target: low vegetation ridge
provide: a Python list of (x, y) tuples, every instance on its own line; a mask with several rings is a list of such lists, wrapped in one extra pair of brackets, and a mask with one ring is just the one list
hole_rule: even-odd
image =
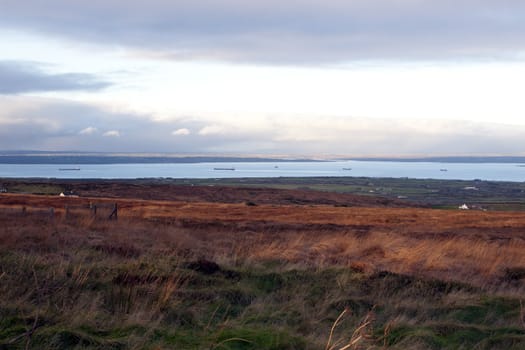
[(435, 156), (430, 157), (398, 157), (400, 158), (392, 157), (372, 157), (368, 158), (364, 157), (356, 158), (350, 158), (351, 160), (372, 161), (388, 161), (411, 162), (428, 162), (451, 163), (525, 163), (525, 156), (448, 156), (437, 157)]
[(0, 164), (131, 164), (142, 163), (146, 164), (163, 163), (188, 163), (241, 162), (315, 162), (320, 160), (304, 159), (288, 159), (274, 158), (252, 157), (232, 157), (210, 156), (150, 156), (128, 155), (116, 155), (106, 154), (94, 155), (72, 154), (0, 154)]
[(150, 199), (225, 202), (236, 202), (251, 201), (263, 203), (286, 204), (321, 204), (375, 206), (422, 206), (438, 208), (455, 209), (464, 204), (482, 210), (525, 210), (525, 182), (513, 182), (470, 180), (455, 180), (349, 177), (284, 177), (280, 178), (188, 179), (170, 179), (166, 178), (152, 179), (117, 180), (14, 179), (0, 179), (0, 187), (11, 193), (34, 193), (55, 195), (65, 191), (73, 191), (83, 196)]

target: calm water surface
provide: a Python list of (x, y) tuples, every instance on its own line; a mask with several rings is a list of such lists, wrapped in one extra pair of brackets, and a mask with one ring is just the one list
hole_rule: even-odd
[[(165, 164), (8, 164), (0, 164), (0, 177), (35, 178), (85, 178), (102, 179), (165, 178), (228, 178), (251, 177), (303, 177), (336, 176), (412, 178), (455, 179), (471, 180), (476, 179), (520, 182), (525, 181), (525, 167), (509, 163), (453, 163), (407, 162), (358, 161), (337, 161), (333, 162), (283, 162), (275, 163), (255, 162), (219, 163)], [(214, 168), (233, 168), (236, 170), (214, 170)], [(65, 168), (75, 168), (81, 170), (58, 170)]]

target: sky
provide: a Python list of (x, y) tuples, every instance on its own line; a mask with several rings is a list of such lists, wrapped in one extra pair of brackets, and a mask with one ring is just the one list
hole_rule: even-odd
[(129, 1), (119, 0), (0, 0), (0, 150), (107, 152), (348, 157), (393, 156), (525, 155), (525, 20), (525, 2), (518, 0), (295, 0), (206, 0), (192, 1), (170, 0)]

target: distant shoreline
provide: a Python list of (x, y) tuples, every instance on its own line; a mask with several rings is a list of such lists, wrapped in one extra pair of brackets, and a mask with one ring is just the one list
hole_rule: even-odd
[(166, 156), (124, 156), (102, 155), (98, 156), (90, 155), (0, 155), (0, 164), (184, 164), (207, 163), (227, 163), (250, 162), (272, 162), (276, 163), (289, 162), (324, 162), (323, 160), (307, 159), (262, 158), (256, 157), (218, 157), (202, 156), (188, 157)]
[(375, 157), (344, 158), (340, 158), (337, 160), (362, 161), (370, 161), (393, 162), (419, 162), (442, 163), (525, 163), (525, 156), (479, 156), (474, 157), (456, 156), (452, 156), (448, 157), (430, 157), (408, 158), (395, 158), (381, 157), (373, 158)]
[(352, 157), (319, 159), (307, 158), (274, 158), (270, 157), (202, 156), (154, 155), (91, 154), (51, 153), (34, 153), (0, 152), (0, 164), (180, 164), (213, 163), (264, 162), (272, 162), (276, 163), (291, 162), (328, 162), (332, 161), (403, 162), (458, 163), (520, 163), (525, 164), (525, 156), (500, 156), (468, 157), (462, 156), (438, 157), (400, 158), (390, 157)]

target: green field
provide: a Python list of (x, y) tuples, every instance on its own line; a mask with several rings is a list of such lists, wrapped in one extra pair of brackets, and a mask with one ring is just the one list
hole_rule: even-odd
[(525, 182), (511, 182), (448, 180), (393, 178), (330, 177), (314, 177), (312, 178), (254, 178), (232, 179), (172, 179), (159, 181), (176, 184), (240, 186), (251, 187), (266, 187), (284, 189), (303, 189), (356, 194), (370, 196), (378, 196), (399, 199), (410, 202), (429, 205), (440, 208), (456, 208), (463, 203), (476, 206), (480, 209), (497, 210), (525, 210)]
[[(490, 210), (525, 210), (525, 182), (500, 182), (475, 180), (471, 181), (397, 178), (327, 177), (308, 177), (306, 178), (250, 178), (228, 179), (155, 179), (120, 180), (91, 180), (92, 182), (107, 183), (115, 182), (127, 184), (149, 185), (153, 184), (187, 185), (198, 185), (207, 186), (216, 185), (240, 187), (262, 187), (282, 189), (301, 189), (345, 193), (392, 198), (414, 203), (429, 205), (438, 208), (456, 208), (462, 204)], [(6, 179), (0, 180), (0, 184), (5, 183), (9, 184), (9, 192), (16, 193), (57, 194), (65, 190), (79, 180), (57, 180), (27, 179), (21, 180)], [(81, 180), (88, 183), (90, 180)]]

